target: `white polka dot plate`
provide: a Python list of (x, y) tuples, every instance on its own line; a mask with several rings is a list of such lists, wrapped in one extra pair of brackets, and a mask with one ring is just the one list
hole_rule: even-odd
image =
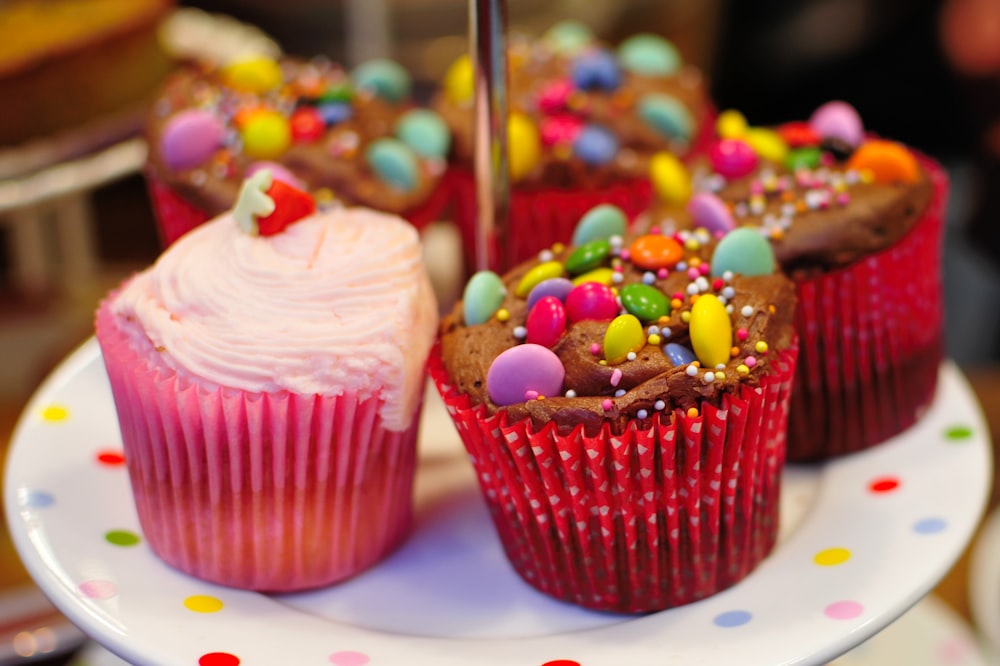
[(901, 615), (931, 589), (961, 555), (983, 512), (990, 481), (990, 436), (976, 400), (956, 367), (944, 363), (934, 405), (915, 427), (876, 448), (823, 465), (788, 467), (783, 478), (781, 535), (774, 551), (751, 576), (729, 590), (689, 606), (638, 617), (589, 612), (545, 597), (522, 582), (506, 562), (467, 461), (442, 405), (431, 390), (421, 429), (421, 462), (417, 482), (417, 527), (411, 539), (383, 564), (343, 584), (308, 594), (270, 596), (213, 586), (176, 572), (159, 561), (144, 544), (131, 500), (114, 408), (97, 345), (92, 339), (67, 359), (30, 400), (14, 434), (6, 473), (4, 502), (15, 544), (33, 577), (61, 611), (102, 644), (131, 662), (172, 666), (274, 665), (395, 666), (601, 666), (679, 664), (765, 666), (825, 663), (869, 638)]

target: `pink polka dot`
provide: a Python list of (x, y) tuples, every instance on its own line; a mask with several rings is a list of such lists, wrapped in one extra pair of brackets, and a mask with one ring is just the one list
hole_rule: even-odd
[(370, 658), (366, 654), (355, 651), (339, 651), (329, 655), (329, 662), (337, 666), (364, 666), (370, 662)]
[(864, 610), (862, 604), (852, 601), (840, 601), (828, 605), (824, 610), (825, 615), (832, 619), (841, 620), (852, 619), (859, 616)]
[(117, 589), (115, 584), (111, 581), (95, 579), (82, 582), (79, 586), (80, 592), (85, 596), (92, 599), (108, 599), (117, 596)]

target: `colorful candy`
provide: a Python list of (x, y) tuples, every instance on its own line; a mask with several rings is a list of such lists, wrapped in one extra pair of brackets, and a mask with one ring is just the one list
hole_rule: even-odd
[(728, 233), (719, 242), (711, 259), (711, 276), (720, 277), (727, 272), (746, 276), (769, 275), (775, 271), (776, 263), (773, 249), (770, 244), (759, 232), (747, 227), (741, 227)]
[(565, 298), (565, 304), (568, 320), (573, 323), (588, 320), (604, 321), (614, 319), (620, 312), (615, 295), (608, 286), (595, 282), (586, 282), (574, 287)]
[(414, 191), (418, 184), (419, 165), (415, 154), (407, 145), (396, 139), (388, 138), (382, 138), (370, 143), (365, 150), (365, 158), (369, 166), (382, 181), (399, 190), (406, 192)]
[(265, 57), (255, 57), (235, 62), (223, 68), (221, 72), (224, 84), (233, 89), (253, 94), (263, 94), (275, 89), (281, 85), (283, 79), (280, 67), (275, 61)]
[(710, 192), (700, 192), (691, 197), (688, 203), (687, 208), (697, 226), (702, 227), (713, 233), (720, 232), (725, 233), (734, 229), (736, 225), (734, 217), (728, 206), (716, 195)]
[(597, 239), (576, 247), (565, 262), (565, 269), (572, 275), (578, 275), (592, 270), (600, 266), (610, 254), (611, 246), (607, 240)]
[(882, 140), (871, 140), (861, 145), (848, 161), (847, 168), (859, 171), (867, 170), (872, 174), (876, 183), (892, 183), (896, 182), (913, 183), (920, 181), (920, 168), (916, 159), (910, 151), (902, 145), (894, 142)]
[(578, 89), (588, 91), (596, 90), (610, 92), (615, 90), (621, 85), (622, 75), (618, 62), (612, 54), (604, 50), (584, 51), (573, 60), (571, 71), (574, 85)]
[(479, 271), (471, 276), (466, 284), (463, 294), (462, 303), (464, 323), (468, 326), (478, 325), (487, 322), (500, 308), (506, 295), (506, 289), (502, 280), (497, 274), (490, 271)]
[(669, 152), (661, 151), (653, 155), (650, 161), (650, 176), (653, 187), (657, 195), (662, 201), (676, 205), (682, 205), (688, 201), (691, 196), (691, 179), (688, 170), (678, 158)]
[(323, 117), (316, 108), (309, 106), (304, 106), (295, 110), (290, 117), (289, 121), (292, 140), (297, 143), (311, 143), (322, 137), (326, 129), (326, 124)]
[(180, 170), (196, 168), (207, 162), (221, 146), (226, 131), (220, 119), (209, 112), (197, 109), (190, 109), (181, 112), (171, 118), (163, 129), (160, 140), (161, 155), (169, 168)]
[(634, 315), (643, 322), (653, 322), (664, 316), (668, 315), (670, 311), (670, 304), (665, 294), (658, 289), (645, 284), (637, 283), (625, 286), (620, 293), (622, 305), (628, 312)]
[(525, 322), (527, 342), (551, 348), (561, 339), (566, 330), (567, 316), (565, 308), (561, 300), (553, 296), (544, 296), (529, 311)]
[(243, 144), (243, 149), (246, 154), (256, 159), (272, 159), (284, 153), (291, 143), (291, 130), (288, 120), (279, 112), (261, 109), (250, 114), (240, 131)]
[(604, 356), (608, 364), (615, 365), (624, 362), (630, 353), (636, 353), (642, 350), (646, 343), (646, 337), (641, 322), (632, 314), (625, 314), (617, 317), (611, 322), (606, 330), (603, 347)]
[(568, 279), (561, 277), (556, 277), (545, 280), (536, 285), (529, 293), (527, 299), (527, 306), (530, 310), (538, 300), (544, 297), (549, 296), (557, 298), (564, 303), (568, 295), (574, 288), (573, 283)]
[(822, 105), (813, 113), (808, 122), (811, 128), (823, 139), (838, 139), (853, 148), (857, 148), (864, 140), (865, 133), (862, 121), (854, 107), (844, 101), (831, 101)]
[(562, 21), (552, 26), (544, 35), (543, 39), (555, 52), (570, 56), (584, 50), (593, 41), (594, 37), (590, 29), (581, 23), (573, 21)]
[(308, 193), (292, 186), (281, 180), (273, 179), (266, 193), (274, 202), (274, 210), (269, 214), (256, 219), (257, 233), (261, 236), (270, 236), (281, 232), (291, 224), (315, 212), (316, 208), (316, 202)]
[(664, 353), (675, 367), (681, 367), (686, 366), (697, 360), (696, 356), (691, 350), (684, 346), (676, 343), (668, 343), (664, 348)]
[(395, 130), (395, 135), (419, 155), (424, 157), (441, 159), (447, 155), (451, 142), (451, 134), (446, 124), (436, 112), (425, 109), (413, 109), (400, 116), (396, 123)]
[(742, 113), (734, 109), (729, 109), (720, 113), (716, 121), (716, 134), (721, 138), (726, 139), (743, 138), (748, 131), (748, 122)]
[(640, 267), (649, 270), (657, 270), (661, 268), (671, 269), (683, 258), (683, 249), (679, 243), (671, 237), (658, 234), (649, 234), (638, 237), (634, 240), (629, 249), (631, 261)]
[(565, 376), (565, 370), (558, 356), (546, 347), (536, 344), (526, 343), (509, 348), (496, 357), (489, 368), (486, 379), (487, 391), (492, 401), (499, 406), (504, 406), (524, 402), (529, 395), (552, 396), (560, 394)]
[(360, 90), (367, 90), (372, 92), (377, 96), (391, 103), (400, 103), (410, 95), (412, 84), (411, 78), (408, 72), (396, 62), (386, 59), (375, 59), (363, 63), (353, 70), (351, 77), (356, 87)]
[(671, 139), (689, 140), (693, 136), (695, 127), (695, 121), (687, 107), (675, 97), (664, 93), (651, 93), (643, 96), (639, 101), (638, 106), (639, 115), (642, 119), (664, 137)]
[(820, 163), (822, 152), (818, 147), (809, 146), (795, 149), (789, 151), (785, 161), (786, 167), (793, 172), (802, 169), (815, 169)]
[(765, 128), (749, 128), (743, 138), (760, 158), (777, 163), (784, 162), (789, 151), (787, 143), (776, 131)]
[(555, 261), (549, 261), (540, 263), (532, 268), (522, 277), (515, 290), (515, 295), (522, 298), (526, 297), (537, 285), (546, 280), (558, 277), (563, 277), (565, 273), (562, 263)]
[(656, 35), (645, 33), (631, 36), (621, 43), (618, 49), (618, 57), (623, 67), (634, 73), (646, 76), (672, 76), (681, 68), (682, 60), (676, 48), (668, 41)]
[(729, 315), (721, 301), (714, 294), (702, 294), (692, 306), (689, 327), (691, 343), (695, 354), (703, 367), (712, 368), (729, 360), (732, 343), (732, 326)]
[(474, 92), (474, 74), (472, 62), (467, 54), (463, 54), (450, 65), (444, 77), (442, 85), (444, 94), (453, 104), (472, 104)]
[(615, 205), (609, 204), (600, 204), (591, 209), (580, 219), (575, 228), (571, 242), (575, 246), (580, 246), (594, 240), (608, 240), (614, 236), (620, 236), (625, 233), (627, 225), (627, 219), (623, 211)]
[(349, 103), (328, 101), (320, 104), (315, 108), (327, 126), (334, 126), (342, 123), (352, 118), (354, 113), (353, 107)]
[(592, 124), (584, 126), (573, 143), (573, 154), (585, 163), (592, 166), (599, 166), (610, 162), (617, 154), (619, 147), (618, 139), (614, 134), (602, 126)]
[(508, 164), (511, 180), (516, 182), (524, 179), (534, 170), (541, 157), (541, 142), (539, 132), (532, 120), (525, 114), (518, 112), (512, 112), (508, 119)]
[(721, 139), (713, 144), (709, 153), (709, 157), (713, 170), (727, 179), (734, 179), (750, 174), (756, 167), (759, 161), (757, 154), (747, 142), (741, 139)]
[(572, 281), (574, 285), (579, 285), (590, 282), (598, 283), (609, 287), (613, 283), (615, 273), (611, 268), (605, 267), (599, 267), (578, 276), (574, 277)]

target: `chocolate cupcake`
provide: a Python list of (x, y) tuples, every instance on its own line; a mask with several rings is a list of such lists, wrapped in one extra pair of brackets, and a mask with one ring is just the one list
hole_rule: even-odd
[(788, 456), (793, 461), (821, 460), (871, 447), (892, 437), (916, 421), (933, 397), (942, 355), (941, 233), (947, 186), (946, 174), (936, 162), (903, 145), (866, 134), (857, 112), (845, 102), (831, 102), (818, 109), (808, 122), (791, 122), (773, 129), (749, 128), (740, 113), (728, 110), (719, 116), (718, 139), (705, 157), (694, 164), (689, 174), (682, 169), (652, 174), (659, 198), (640, 224), (676, 229), (706, 226), (719, 233), (744, 226), (769, 239), (779, 263), (796, 283), (799, 305), (796, 321), (801, 347), (790, 421)]
[[(712, 112), (703, 75), (697, 68), (684, 64), (676, 48), (668, 41), (650, 34), (635, 35), (614, 48), (597, 40), (585, 27), (575, 23), (559, 23), (540, 39), (511, 35), (509, 50), (509, 163), (512, 188), (510, 203), (510, 253), (500, 252), (518, 263), (555, 242), (568, 238), (578, 218), (598, 203), (615, 203), (630, 219), (642, 211), (650, 200), (648, 165), (653, 156), (661, 152), (683, 157), (695, 152), (707, 127), (710, 138)], [(449, 126), (454, 137), (449, 178), (457, 223), (463, 235), (467, 257), (472, 257), (477, 210), (473, 174), (474, 123), (471, 61), (464, 55), (451, 66), (433, 106)]]
[(336, 200), (401, 215), (419, 227), (435, 218), (446, 202), (446, 193), (439, 187), (450, 142), (450, 132), (435, 112), (413, 106), (410, 75), (398, 64), (385, 60), (369, 61), (350, 72), (324, 59), (303, 60), (287, 57), (276, 61), (258, 56), (220, 68), (195, 64), (176, 73), (164, 85), (146, 125), (150, 151), (145, 173), (151, 192), (164, 246), (193, 227), (232, 208), (243, 179), (266, 166), (277, 178), (310, 192), (321, 202)]
[(626, 237), (599, 212), (585, 219), (571, 248), (557, 247), (501, 276), (481, 271), (470, 279), (460, 304), (443, 320), (440, 345), (430, 364), (432, 374), (472, 460), (495, 525), (511, 564), (525, 580), (546, 594), (589, 608), (627, 612), (655, 611), (695, 601), (730, 586), (747, 575), (772, 548), (777, 535), (779, 491), (788, 403), (797, 350), (792, 321), (795, 299), (793, 284), (777, 272), (770, 248), (757, 234), (736, 232), (718, 242), (705, 230)]

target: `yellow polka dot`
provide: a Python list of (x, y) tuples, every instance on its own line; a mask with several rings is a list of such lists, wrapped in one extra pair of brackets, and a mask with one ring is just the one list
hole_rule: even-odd
[(65, 406), (54, 404), (45, 408), (42, 412), (42, 418), (47, 421), (52, 422), (59, 422), (67, 420), (69, 417), (69, 411)]
[(214, 597), (203, 595), (195, 595), (189, 597), (184, 600), (185, 607), (192, 611), (200, 613), (212, 613), (220, 611), (224, 605), (222, 601)]
[(851, 553), (848, 549), (842, 548), (830, 548), (819, 552), (814, 557), (814, 562), (821, 566), (834, 566), (842, 564), (851, 558)]

